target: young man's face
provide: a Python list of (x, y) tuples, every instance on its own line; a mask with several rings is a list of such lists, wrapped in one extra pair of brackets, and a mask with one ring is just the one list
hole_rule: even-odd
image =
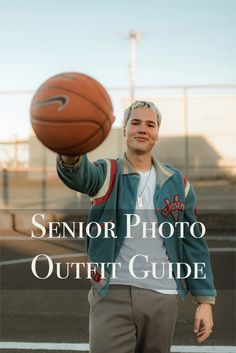
[(132, 151), (139, 154), (151, 152), (151, 151), (155, 144), (158, 138), (158, 134), (159, 128), (158, 126), (156, 113), (149, 109), (142, 108), (138, 108), (132, 111), (127, 124), (124, 130), (124, 135), (126, 139), (127, 148)]

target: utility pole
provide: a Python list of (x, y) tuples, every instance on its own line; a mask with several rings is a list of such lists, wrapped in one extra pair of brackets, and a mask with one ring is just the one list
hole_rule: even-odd
[(130, 44), (130, 63), (129, 67), (130, 75), (130, 103), (132, 103), (134, 101), (135, 97), (135, 90), (136, 66), (136, 40), (141, 40), (141, 32), (131, 31), (129, 32)]
[(183, 88), (184, 100), (184, 121), (185, 139), (185, 174), (187, 178), (189, 175), (189, 134), (188, 109), (188, 94), (187, 87), (185, 87)]

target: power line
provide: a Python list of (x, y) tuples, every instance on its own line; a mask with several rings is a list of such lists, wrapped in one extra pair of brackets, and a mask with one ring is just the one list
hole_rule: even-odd
[[(139, 86), (141, 85), (136, 85), (136, 89), (143, 90), (141, 89), (148, 90), (156, 90), (161, 89), (165, 90), (180, 89), (184, 89), (182, 88), (186, 87), (189, 89), (236, 89), (236, 83), (234, 84), (189, 84), (167, 85), (147, 85)], [(36, 91), (33, 89), (20, 89), (16, 90), (2, 90), (0, 91), (0, 95), (17, 95), (32, 94)], [(107, 90), (117, 91), (126, 90), (130, 90), (130, 86), (109, 86), (111, 87), (107, 87)]]

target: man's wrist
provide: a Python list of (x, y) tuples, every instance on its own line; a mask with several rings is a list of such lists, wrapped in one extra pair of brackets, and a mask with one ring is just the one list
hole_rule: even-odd
[(73, 166), (75, 164), (78, 162), (79, 162), (80, 156), (73, 156), (59, 155), (59, 157), (64, 164)]

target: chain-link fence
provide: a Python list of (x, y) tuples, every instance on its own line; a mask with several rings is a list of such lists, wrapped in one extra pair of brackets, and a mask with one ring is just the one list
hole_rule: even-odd
[[(162, 161), (181, 169), (190, 179), (204, 182), (215, 181), (216, 185), (214, 193), (222, 194), (222, 187), (217, 186), (217, 183), (227, 183), (228, 199), (236, 196), (234, 184), (236, 172), (236, 133), (234, 128), (236, 119), (236, 85), (206, 85), (204, 86), (162, 86), (136, 87), (136, 99), (145, 99), (155, 102), (162, 114), (163, 118), (158, 141), (154, 154)], [(29, 115), (29, 107), (33, 91), (21, 92), (0, 92), (0, 99), (6, 119), (6, 123), (10, 124), (7, 130), (12, 131), (14, 138), (0, 139), (0, 203), (5, 207), (38, 204), (43, 205), (50, 203), (55, 207), (59, 198), (65, 203), (69, 200), (73, 200), (73, 205), (77, 202), (75, 194), (70, 193), (58, 179), (55, 170), (55, 154), (45, 149), (37, 140), (30, 130)], [(106, 141), (96, 150), (89, 154), (91, 159), (119, 156), (124, 150), (124, 142), (122, 138), (122, 121), (123, 111), (129, 104), (129, 88), (121, 87), (116, 87), (108, 89), (113, 102), (115, 114), (117, 118), (114, 127)], [(229, 207), (234, 207), (232, 199)], [(21, 116), (22, 124), (18, 124)], [(23, 137), (28, 134), (29, 138)]]

